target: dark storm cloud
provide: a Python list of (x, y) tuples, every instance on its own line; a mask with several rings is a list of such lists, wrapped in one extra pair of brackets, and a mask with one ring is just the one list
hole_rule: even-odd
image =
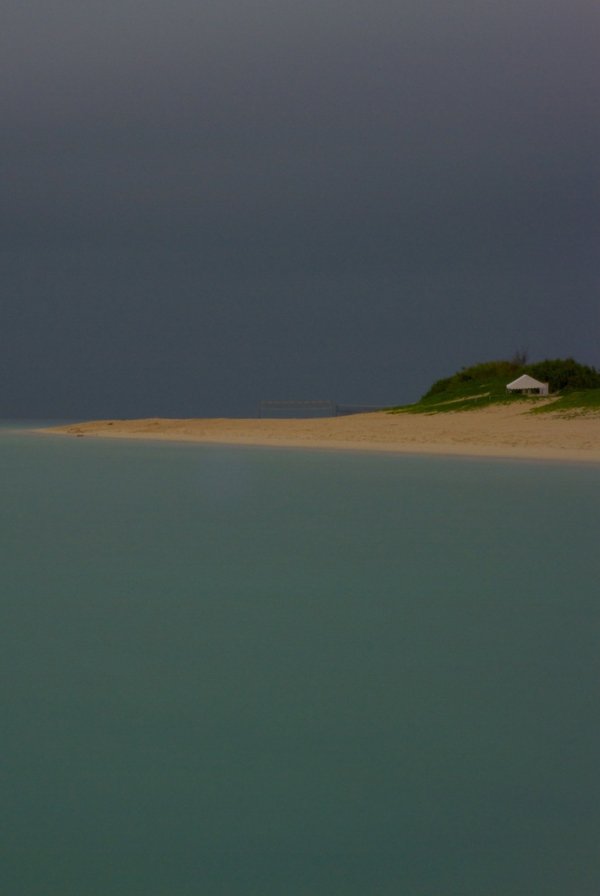
[[(195, 371), (210, 379), (225, 403), (231, 393), (264, 396), (281, 388), (392, 402), (404, 381), (413, 390), (451, 366), (528, 343), (533, 351), (583, 354), (593, 364), (591, 328), (598, 323), (595, 243), (598, 233), (598, 11), (594, 2), (430, 3), (186, 3), (177, 3), (9, 3), (1, 74), (8, 88), (3, 116), (6, 141), (3, 242), (7, 248), (6, 341), (59, 363), (16, 303), (63, 322), (54, 335), (59, 345), (87, 345), (86, 382), (98, 408), (116, 399), (102, 392), (106, 356), (129, 387), (128, 409), (149, 391), (182, 395)], [(72, 384), (76, 358), (56, 387), (85, 412), (83, 395)], [(565, 307), (582, 328), (563, 345)], [(433, 318), (445, 326), (446, 351), (428, 329)], [(389, 374), (399, 357), (419, 372)], [(124, 336), (137, 321), (135, 351), (128, 352)], [(204, 363), (195, 354), (190, 334), (202, 345)]]
[(507, 190), (516, 195), (558, 178), (558, 203), (567, 187), (590, 189), (599, 130), (595, 127), (592, 46), (585, 53), (586, 29), (575, 8), (553, 23), (551, 3), (496, 11), (469, 5), (444, 16), (444, 4), (403, 7), (377, 3), (368, 13), (358, 5), (238, 4), (157, 6), (129, 3), (117, 9), (106, 5), (20, 8), (22, 40), (13, 42), (19, 53), (6, 80), (14, 85), (13, 121), (18, 125), (10, 206), (30, 222), (44, 214), (80, 229), (86, 217), (105, 228), (131, 218), (150, 225), (196, 218), (266, 215), (278, 228), (284, 219), (310, 218), (324, 210), (357, 226), (360, 215), (381, 214), (383, 227), (390, 209), (427, 218), (436, 209), (446, 217), (464, 204), (469, 215), (480, 193), (483, 213), (494, 199), (504, 206)]

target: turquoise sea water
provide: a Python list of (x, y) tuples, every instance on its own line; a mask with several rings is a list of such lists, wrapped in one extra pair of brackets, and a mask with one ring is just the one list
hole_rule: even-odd
[(599, 676), (598, 644), (600, 561), (600, 467), (146, 443), (109, 442), (40, 437), (6, 428), (0, 434), (1, 507), (2, 843), (0, 891), (15, 896), (462, 896), (594, 896), (600, 891)]

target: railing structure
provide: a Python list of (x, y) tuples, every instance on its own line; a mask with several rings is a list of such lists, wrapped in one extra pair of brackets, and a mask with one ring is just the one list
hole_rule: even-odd
[(258, 415), (260, 418), (267, 417), (286, 417), (290, 418), (323, 416), (330, 417), (371, 412), (384, 409), (379, 405), (356, 405), (338, 404), (332, 400), (264, 400), (260, 402)]
[(270, 417), (274, 416), (287, 417), (332, 416), (337, 416), (337, 406), (335, 402), (331, 400), (262, 400), (259, 405), (259, 417)]
[(336, 404), (338, 416), (372, 412), (384, 410), (386, 406), (378, 405), (358, 405)]

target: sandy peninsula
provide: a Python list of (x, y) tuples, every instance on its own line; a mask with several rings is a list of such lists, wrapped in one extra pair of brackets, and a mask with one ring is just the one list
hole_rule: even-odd
[(179, 441), (217, 444), (455, 455), (576, 461), (600, 463), (600, 412), (530, 414), (531, 404), (495, 405), (484, 409), (435, 414), (391, 413), (381, 412), (318, 419), (159, 419), (107, 420), (86, 422), (47, 429), (43, 432), (80, 437)]

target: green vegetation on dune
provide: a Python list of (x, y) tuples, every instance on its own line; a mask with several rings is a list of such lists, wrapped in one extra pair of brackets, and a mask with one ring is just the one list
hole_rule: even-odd
[[(390, 409), (392, 413), (402, 412), (427, 414), (478, 409), (496, 404), (521, 403), (529, 406), (532, 412), (570, 411), (577, 412), (600, 409), (600, 373), (595, 368), (580, 364), (571, 358), (546, 360), (533, 364), (525, 364), (520, 360), (509, 361), (503, 360), (485, 362), (460, 370), (452, 376), (436, 381), (419, 401), (414, 404)], [(507, 384), (523, 374), (527, 374), (540, 381), (549, 383), (551, 393), (550, 398), (529, 395), (525, 396), (508, 392), (506, 388)]]
[(567, 414), (571, 411), (576, 414), (600, 411), (600, 388), (582, 390), (566, 391), (562, 394), (557, 395), (555, 400), (537, 407), (532, 408), (531, 412), (536, 414), (540, 413), (557, 412)]

